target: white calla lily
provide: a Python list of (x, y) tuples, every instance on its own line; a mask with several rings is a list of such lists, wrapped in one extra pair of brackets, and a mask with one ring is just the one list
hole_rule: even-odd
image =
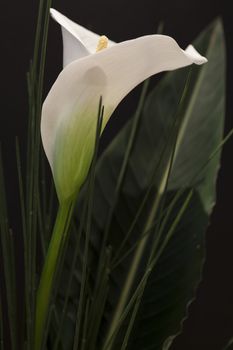
[(60, 201), (70, 198), (77, 192), (84, 181), (90, 166), (94, 149), (97, 114), (100, 97), (102, 97), (104, 107), (103, 128), (117, 106), (126, 95), (136, 86), (147, 78), (159, 72), (172, 70), (190, 65), (194, 63), (199, 65), (207, 62), (206, 58), (201, 56), (191, 45), (185, 51), (179, 47), (175, 40), (168, 36), (162, 35), (149, 35), (116, 44), (110, 40), (108, 47), (98, 52), (95, 52), (100, 40), (100, 36), (71, 21), (52, 8), (51, 15), (62, 27), (64, 51), (64, 68), (53, 85), (43, 105), (41, 125), (41, 132), (43, 145), (52, 170), (58, 195)]

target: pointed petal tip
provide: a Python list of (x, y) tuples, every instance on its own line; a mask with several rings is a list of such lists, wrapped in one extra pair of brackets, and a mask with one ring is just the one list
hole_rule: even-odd
[(65, 22), (65, 16), (60, 13), (60, 12), (53, 8), (50, 8), (50, 14), (53, 19), (59, 24), (63, 27)]
[(53, 8), (50, 8), (50, 13), (51, 17), (55, 19), (56, 17), (59, 13), (58, 11)]
[(194, 63), (198, 65), (200, 65), (204, 64), (208, 62), (207, 58), (199, 54), (197, 50), (191, 45), (189, 45), (186, 49), (185, 51), (186, 53), (193, 62)]
[(53, 19), (59, 24), (63, 27), (67, 29), (68, 30), (72, 31), (72, 27), (69, 24), (73, 22), (70, 20), (64, 15), (55, 9), (54, 8), (50, 8), (50, 14)]

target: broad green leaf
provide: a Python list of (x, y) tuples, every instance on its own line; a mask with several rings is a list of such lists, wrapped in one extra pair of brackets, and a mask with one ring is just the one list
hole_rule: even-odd
[[(175, 232), (150, 276), (145, 290), (144, 295), (129, 342), (128, 349), (158, 350), (163, 348), (168, 349), (174, 335), (180, 331), (182, 320), (186, 317), (188, 304), (193, 298), (199, 281), (204, 257), (204, 235), (215, 199), (215, 185), (219, 162), (219, 155), (208, 162), (211, 155), (221, 141), (224, 121), (225, 66), (224, 38), (221, 22), (217, 21), (203, 32), (194, 44), (197, 49), (210, 60), (204, 67), (194, 67), (189, 88), (189, 94), (184, 101), (181, 131), (178, 138), (178, 144), (168, 186), (165, 203), (165, 209), (177, 193), (184, 188), (184, 194), (172, 211), (165, 226), (164, 237), (175, 219), (190, 188), (194, 189), (194, 194), (177, 227)], [(187, 78), (188, 70), (184, 69), (166, 75), (148, 97), (143, 112), (132, 151), (127, 166), (127, 170), (117, 203), (113, 213), (107, 244), (114, 257), (126, 235), (151, 185), (151, 190), (140, 216), (129, 238), (120, 253), (120, 259), (137, 242), (143, 231), (151, 209), (158, 201), (161, 184), (165, 179), (168, 162), (171, 152), (171, 134), (180, 98)], [(101, 157), (97, 169), (90, 254), (90, 271), (92, 287), (95, 285), (96, 269), (100, 252), (100, 242), (103, 237), (109, 209), (113, 204), (117, 179), (126, 150), (132, 124), (131, 120), (116, 137)], [(112, 270), (109, 276), (109, 291), (107, 301), (99, 300), (105, 306), (97, 340), (89, 334), (89, 341), (93, 348), (99, 348), (108, 328), (132, 264), (133, 252)], [(69, 321), (74, 319), (78, 297), (81, 259), (79, 257), (76, 275), (76, 279), (70, 295), (70, 302), (73, 306), (73, 312), (69, 309)], [(145, 257), (148, 253), (149, 244), (141, 261), (133, 284), (129, 291), (130, 296), (144, 272)], [(124, 322), (113, 349), (119, 349), (128, 323)], [(72, 340), (64, 339), (65, 349), (71, 348)], [(65, 276), (69, 273), (70, 259), (67, 259)], [(60, 294), (61, 301), (67, 289), (63, 287)], [(68, 256), (72, 256), (73, 237)], [(89, 325), (95, 325), (92, 317)], [(154, 228), (150, 241), (156, 233)], [(91, 304), (95, 309), (95, 301)]]
[[(221, 142), (223, 130), (224, 116), (225, 78), (225, 60), (224, 39), (221, 24), (218, 20), (193, 44), (206, 55), (210, 62), (200, 70), (195, 68), (193, 86), (186, 112), (184, 126), (182, 130), (182, 138), (178, 139), (178, 149), (169, 183), (169, 190), (176, 190), (183, 187), (195, 187), (199, 196), (200, 204), (193, 206), (189, 213), (186, 213), (188, 224), (184, 224), (186, 217), (182, 222), (183, 229), (178, 230), (167, 249), (168, 252), (175, 254), (175, 258), (166, 258), (167, 252), (165, 252), (156, 271), (152, 275), (145, 294), (138, 319), (138, 324), (135, 328), (135, 334), (132, 348), (145, 349), (160, 349), (167, 336), (175, 334), (180, 328), (179, 322), (184, 316), (185, 307), (192, 297), (200, 277), (200, 273), (203, 260), (203, 235), (208, 222), (208, 217), (215, 202), (215, 195), (216, 177), (219, 166), (220, 155), (212, 159), (205, 168), (204, 166), (217, 146)], [(167, 115), (168, 99), (161, 96), (172, 96), (168, 91), (173, 87), (170, 82), (171, 76), (177, 90), (180, 80), (180, 72), (171, 73), (159, 86), (160, 91), (151, 94), (147, 107), (148, 111), (152, 110), (155, 100), (159, 101), (160, 109)], [(160, 284), (163, 275), (167, 276), (165, 282), (170, 287), (165, 291)], [(168, 265), (172, 267), (172, 273), (165, 267)], [(180, 251), (182, 243), (188, 245)], [(201, 250), (195, 252), (195, 247)], [(167, 308), (168, 312), (163, 312)]]

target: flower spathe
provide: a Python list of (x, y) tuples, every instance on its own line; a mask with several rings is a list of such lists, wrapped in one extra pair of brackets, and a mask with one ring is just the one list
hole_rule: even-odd
[(147, 78), (159, 72), (172, 70), (187, 66), (193, 63), (200, 65), (208, 61), (203, 57), (190, 45), (184, 52), (178, 45), (175, 40), (168, 36), (162, 35), (149, 35), (117, 44), (111, 41), (108, 42), (108, 47), (96, 53), (100, 36), (73, 22), (52, 8), (51, 15), (62, 26), (63, 42), (63, 54), (64, 68), (53, 85), (43, 105), (41, 124), (41, 131), (43, 146), (52, 170), (56, 188), (60, 202), (72, 197), (79, 189), (85, 179), (89, 169), (94, 150), (97, 116), (99, 101), (101, 96), (104, 105), (103, 128), (119, 103), (132, 89)]

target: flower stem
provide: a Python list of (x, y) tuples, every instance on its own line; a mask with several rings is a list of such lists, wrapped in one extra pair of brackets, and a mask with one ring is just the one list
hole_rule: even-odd
[(44, 332), (49, 312), (49, 308), (51, 300), (53, 287), (57, 270), (57, 266), (62, 253), (62, 250), (68, 231), (74, 205), (74, 201), (70, 200), (61, 204), (58, 211), (56, 220), (53, 231), (46, 258), (42, 272), (38, 290), (37, 294), (36, 309), (35, 331), (35, 335), (34, 350), (40, 350), (43, 342)]

